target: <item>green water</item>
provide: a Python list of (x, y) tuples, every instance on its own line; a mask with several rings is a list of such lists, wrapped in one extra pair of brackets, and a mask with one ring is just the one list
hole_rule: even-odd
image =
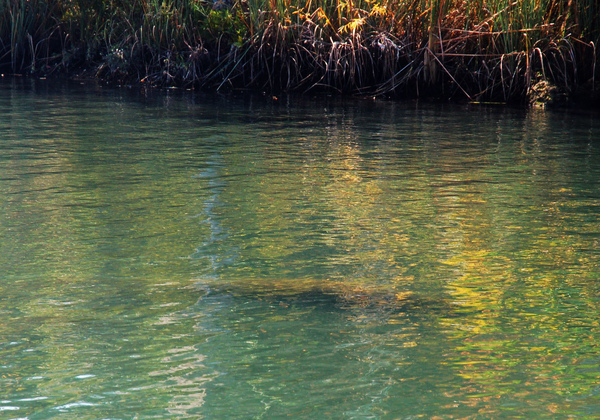
[(321, 99), (297, 100), (102, 89), (52, 83), (0, 79), (0, 419), (199, 419), (304, 418), (308, 419), (519, 418), (600, 418), (600, 115), (586, 112), (550, 112), (464, 106)]

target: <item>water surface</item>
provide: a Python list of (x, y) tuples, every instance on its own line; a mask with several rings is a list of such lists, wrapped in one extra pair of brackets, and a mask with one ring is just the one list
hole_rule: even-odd
[(0, 419), (303, 418), (318, 419), (507, 418), (597, 418), (600, 414), (600, 120), (595, 113), (568, 111), (557, 112), (324, 98), (293, 99), (105, 89), (51, 83), (0, 79)]

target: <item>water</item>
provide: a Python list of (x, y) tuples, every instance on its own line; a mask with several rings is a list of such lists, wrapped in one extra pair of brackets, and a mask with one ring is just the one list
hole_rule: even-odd
[(226, 97), (173, 92), (145, 93), (38, 82), (0, 79), (0, 419), (219, 419), (226, 418), (387, 419), (440, 418), (597, 418), (600, 414), (600, 115), (570, 111), (555, 112), (357, 100)]

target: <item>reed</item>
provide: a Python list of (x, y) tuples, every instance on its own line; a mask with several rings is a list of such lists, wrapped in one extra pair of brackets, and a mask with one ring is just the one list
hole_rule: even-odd
[(586, 83), (596, 90), (598, 55), (596, 51), (600, 38), (598, 0), (290, 0), (12, 0), (0, 3), (0, 67), (23, 72), (53, 72), (93, 67), (97, 76), (107, 80), (220, 88), (239, 87), (278, 91), (329, 89), (342, 92), (376, 95), (432, 96), (476, 100), (522, 101), (538, 81), (550, 82), (567, 93)]
[(37, 70), (40, 64), (38, 59), (47, 57), (51, 54), (53, 36), (57, 30), (57, 26), (53, 20), (56, 14), (55, 4), (47, 1), (9, 0), (11, 1), (0, 2), (0, 63), (15, 72), (25, 68), (33, 72)]

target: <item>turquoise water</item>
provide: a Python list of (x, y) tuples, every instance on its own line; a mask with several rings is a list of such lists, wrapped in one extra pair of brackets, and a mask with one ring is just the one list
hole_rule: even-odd
[(323, 419), (504, 418), (599, 418), (600, 412), (600, 115), (588, 111), (547, 111), (324, 98), (294, 99), (106, 89), (52, 82), (0, 79), (0, 419), (158, 419), (291, 418)]

